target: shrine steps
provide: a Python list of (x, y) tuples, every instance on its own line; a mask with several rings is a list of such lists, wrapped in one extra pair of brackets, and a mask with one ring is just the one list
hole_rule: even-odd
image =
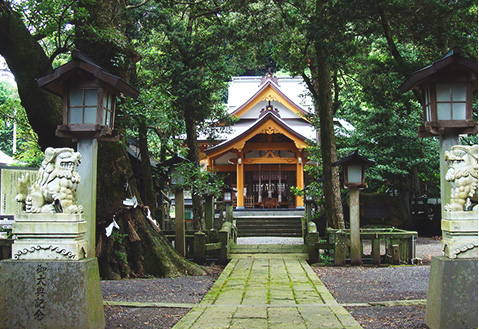
[(302, 224), (301, 219), (304, 215), (304, 211), (293, 210), (288, 212), (275, 210), (269, 211), (256, 211), (252, 210), (250, 211), (234, 212), (233, 216), (235, 224), (238, 230), (238, 237), (259, 237), (263, 236), (280, 237), (302, 237)]

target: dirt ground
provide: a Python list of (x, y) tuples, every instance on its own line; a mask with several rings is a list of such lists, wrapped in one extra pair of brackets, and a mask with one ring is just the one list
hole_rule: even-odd
[[(346, 304), (406, 300), (426, 299), (427, 294), (430, 258), (441, 254), (441, 241), (431, 238), (418, 238), (416, 255), (424, 265), (379, 267), (366, 266), (356, 267), (335, 267), (313, 266), (314, 270), (339, 303)], [(219, 266), (208, 267), (208, 275), (200, 277), (188, 277), (169, 279), (143, 279), (112, 281), (101, 281), (104, 301), (156, 302), (173, 303), (199, 303), (221, 273), (223, 267)], [(140, 308), (112, 306), (105, 306), (106, 328), (171, 328), (191, 309), (182, 307), (158, 308)], [(410, 305), (408, 306), (360, 306), (346, 307), (360, 324), (366, 329), (393, 328), (427, 328), (424, 322), (425, 305)]]

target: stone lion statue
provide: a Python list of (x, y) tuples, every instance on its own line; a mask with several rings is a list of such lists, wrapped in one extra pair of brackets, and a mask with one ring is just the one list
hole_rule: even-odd
[(45, 157), (39, 170), (36, 181), (31, 185), (30, 178), (28, 174), (18, 180), (16, 201), (23, 202), (25, 211), (29, 213), (65, 213), (76, 214), (84, 212), (82, 206), (76, 205), (76, 188), (80, 181), (80, 176), (77, 169), (81, 161), (81, 154), (70, 148), (47, 148), (45, 152)]
[(470, 146), (457, 145), (452, 147), (450, 151), (445, 151), (445, 158), (449, 165), (449, 168), (446, 174), (446, 181), (450, 182), (451, 186), (451, 202), (445, 206), (446, 211), (464, 211), (477, 210), (477, 206), (478, 200), (477, 196), (478, 174), (478, 145)]

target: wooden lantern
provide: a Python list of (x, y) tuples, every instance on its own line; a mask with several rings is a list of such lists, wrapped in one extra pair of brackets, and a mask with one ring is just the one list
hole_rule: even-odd
[(79, 51), (72, 51), (72, 61), (59, 67), (52, 73), (37, 80), (39, 86), (44, 89), (63, 98), (63, 124), (58, 126), (56, 132), (57, 136), (77, 139), (90, 138), (96, 138), (104, 140), (118, 140), (114, 127), (115, 110), (117, 97), (123, 94), (137, 99), (139, 92), (118, 77), (110, 74), (92, 61)]
[(364, 173), (366, 168), (374, 165), (376, 162), (358, 154), (358, 150), (355, 150), (352, 154), (332, 164), (334, 166), (341, 165), (343, 169), (344, 179), (344, 185), (348, 188), (363, 188), (367, 187), (365, 180), (365, 175)]
[(424, 68), (411, 74), (408, 78), (400, 87), (400, 92), (405, 92), (412, 89), (417, 89), (421, 92), (424, 121), (424, 124), (419, 127), (418, 133), (419, 137), (426, 137), (450, 134), (468, 134), (477, 133), (477, 122), (473, 121), (473, 114), (472, 105), (473, 93), (477, 91), (477, 72), (478, 64), (476, 60), (472, 60), (461, 56), (461, 50), (458, 46), (448, 52), (444, 57)]

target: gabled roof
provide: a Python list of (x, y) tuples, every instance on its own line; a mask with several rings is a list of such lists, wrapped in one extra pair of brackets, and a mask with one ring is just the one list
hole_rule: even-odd
[(288, 109), (299, 116), (302, 116), (299, 114), (307, 114), (309, 113), (297, 105), (280, 90), (278, 86), (273, 79), (267, 79), (256, 93), (248, 100), (242, 105), (233, 111), (230, 115), (235, 115), (240, 117), (249, 110), (255, 105), (259, 102), (264, 100), (270, 96), (276, 97), (278, 101), (282, 103)]
[(246, 130), (236, 136), (224, 141), (217, 145), (204, 151), (208, 156), (213, 157), (226, 151), (233, 148), (236, 149), (243, 149), (246, 142), (254, 136), (261, 133), (271, 134), (276, 133), (280, 133), (292, 139), (298, 149), (303, 149), (308, 146), (306, 142), (307, 138), (300, 134), (279, 117), (272, 112), (271, 111), (257, 120)]
[(423, 68), (413, 73), (400, 85), (399, 90), (403, 93), (414, 88), (423, 81), (434, 78), (437, 74), (446, 70), (450, 70), (452, 71), (460, 69), (474, 73), (473, 78), (477, 84), (477, 77), (478, 65), (477, 60), (472, 60), (462, 56), (462, 51), (460, 47), (454, 47), (441, 58), (430, 65)]
[(133, 98), (138, 98), (139, 92), (117, 76), (111, 74), (95, 63), (85, 55), (78, 50), (74, 50), (72, 53), (72, 60), (69, 62), (55, 69), (53, 73), (37, 79), (38, 86), (61, 97), (63, 95), (64, 89), (63, 84), (64, 80), (77, 80), (82, 73), (86, 73), (101, 81), (115, 89)]

